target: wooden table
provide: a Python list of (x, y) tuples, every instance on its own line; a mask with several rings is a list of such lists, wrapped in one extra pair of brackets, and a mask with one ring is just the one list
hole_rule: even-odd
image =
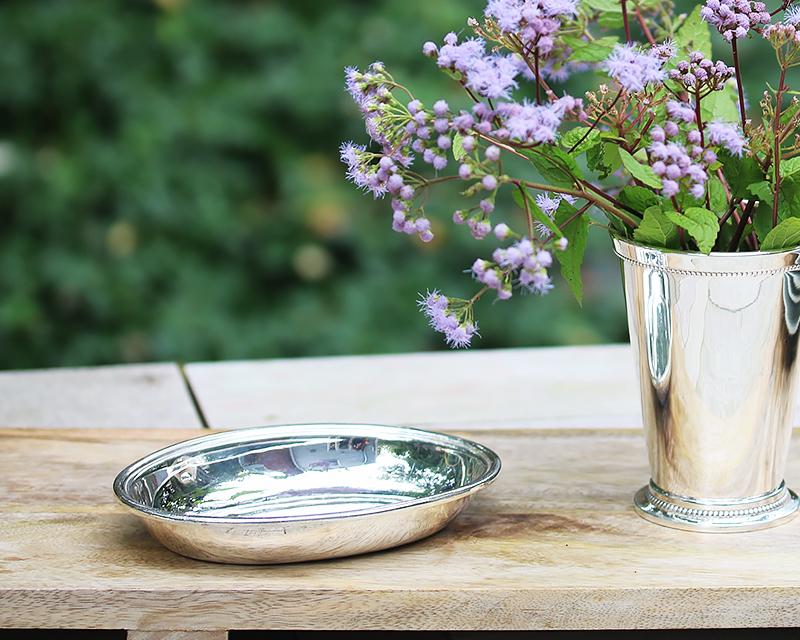
[[(630, 498), (648, 476), (633, 369), (627, 346), (359, 357), (239, 363), (147, 366), (0, 374), (0, 628), (126, 628), (131, 638), (223, 638), (229, 629), (587, 629), (800, 626), (800, 520), (765, 532), (717, 536), (674, 531), (647, 523), (634, 514)], [(116, 504), (109, 486), (120, 467), (154, 449), (212, 428), (313, 420), (382, 422), (418, 425), (467, 435), (497, 450), (504, 462), (501, 478), (444, 531), (424, 541), (395, 550), (335, 561), (268, 567), (234, 567), (198, 562), (172, 554), (151, 539), (138, 521)], [(800, 432), (795, 438), (787, 481), (800, 487)]]

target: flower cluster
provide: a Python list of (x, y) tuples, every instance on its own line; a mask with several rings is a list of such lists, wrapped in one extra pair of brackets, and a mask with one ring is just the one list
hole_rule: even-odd
[(701, 16), (710, 24), (715, 27), (726, 40), (730, 41), (737, 39), (745, 38), (750, 30), (770, 22), (771, 17), (763, 2), (750, 0), (708, 0), (701, 10)]
[(796, 47), (800, 44), (800, 31), (796, 28), (800, 22), (800, 6), (793, 6), (788, 8), (782, 22), (770, 25), (765, 28), (763, 33), (764, 37), (772, 42), (774, 46), (779, 47), (788, 45)]
[(705, 186), (708, 176), (706, 169), (707, 162), (703, 155), (703, 148), (699, 145), (700, 139), (699, 134), (696, 130), (689, 132), (686, 136), (687, 140), (691, 145), (689, 149), (681, 142), (667, 140), (668, 135), (678, 136), (679, 132), (677, 125), (673, 122), (667, 122), (664, 128), (659, 127), (653, 129), (652, 134), (653, 142), (649, 149), (649, 156), (653, 172), (662, 179), (662, 193), (666, 198), (671, 198), (677, 195), (680, 189), (680, 181), (685, 180), (688, 184), (690, 193), (696, 198), (702, 198), (705, 192)]
[(512, 285), (517, 283), (525, 290), (532, 293), (545, 294), (552, 288), (552, 282), (547, 269), (553, 264), (553, 256), (549, 251), (537, 247), (526, 237), (506, 248), (497, 248), (492, 255), (493, 261), (478, 259), (473, 263), (471, 270), (476, 280), (497, 292), (498, 298), (504, 300), (512, 297)]
[(383, 148), (384, 153), (405, 164), (410, 164), (411, 160), (407, 152), (408, 137), (392, 117), (394, 115), (392, 90), (394, 82), (386, 72), (383, 63), (375, 62), (363, 73), (354, 67), (349, 67), (345, 70), (346, 88), (361, 111), (363, 115), (367, 132), (372, 140)]
[(735, 75), (735, 69), (729, 66), (722, 61), (713, 62), (697, 50), (690, 54), (689, 59), (679, 62), (669, 75), (670, 79), (675, 80), (691, 93), (698, 94), (703, 97), (713, 91), (723, 89), (726, 82)]
[(738, 126), (727, 122), (719, 121), (714, 121), (707, 124), (705, 129), (705, 133), (709, 143), (725, 148), (730, 154), (741, 157), (746, 150), (747, 142)]
[(556, 35), (565, 19), (574, 18), (578, 12), (578, 0), (489, 0), (485, 12), (486, 16), (495, 19), (502, 32), (517, 34), (522, 42), (536, 49), (540, 54), (547, 55), (553, 50)]
[(449, 299), (436, 290), (427, 293), (419, 302), (419, 306), (428, 318), (430, 326), (435, 330), (444, 334), (447, 344), (455, 348), (460, 348), (469, 346), (473, 337), (478, 334), (478, 325), (471, 320), (470, 315), (471, 306), (467, 305), (469, 301)]
[(438, 51), (437, 63), (440, 67), (460, 72), (465, 79), (465, 86), (479, 95), (491, 99), (508, 98), (511, 90), (517, 86), (516, 77), (520, 68), (512, 55), (487, 54), (484, 41), (479, 38), (469, 39), (459, 44), (457, 35), (449, 32), (444, 39), (444, 44)]
[[(462, 104), (440, 99), (424, 105), (408, 88), (396, 82), (381, 63), (346, 70), (346, 85), (363, 115), (371, 146), (344, 143), (339, 151), (349, 179), (368, 193), (391, 201), (393, 230), (430, 242), (433, 238), (429, 194), (438, 183), (459, 184), (465, 203), (451, 217), (477, 240), (502, 244), (490, 250), (491, 259), (477, 258), (469, 270), (481, 288), (469, 299), (447, 297), (434, 290), (419, 302), (432, 325), (452, 347), (468, 346), (478, 330), (472, 316), (475, 303), (489, 291), (502, 301), (513, 296), (514, 290), (545, 295), (552, 287), (551, 268), (557, 254), (568, 285), (579, 299), (583, 291), (574, 267), (582, 262), (591, 213), (618, 236), (669, 249), (695, 251), (758, 249), (770, 230), (794, 213), (780, 194), (800, 189), (800, 177), (781, 162), (800, 158), (800, 112), (797, 97), (788, 102), (787, 70), (800, 65), (800, 9), (788, 8), (781, 23), (772, 25), (764, 4), (756, 0), (710, 0), (690, 18), (675, 20), (636, 6), (635, 20), (626, 14), (628, 4), (620, 2), (626, 41), (615, 34), (602, 37), (595, 30), (603, 25), (603, 12), (594, 4), (579, 5), (579, 0), (488, 0), (482, 20), (469, 19), (470, 35), (447, 34), (440, 45), (426, 41), (421, 50), (466, 92)], [(761, 124), (747, 116), (736, 40), (760, 32), (774, 47), (781, 73), (775, 89), (763, 99)], [(607, 79), (581, 98), (567, 95), (555, 83), (585, 68), (606, 73)], [(734, 67), (712, 58), (710, 50), (690, 50), (710, 41), (711, 24), (729, 41)], [(772, 226), (761, 212), (760, 224), (752, 224), (757, 201), (772, 213)], [(635, 44), (631, 32), (644, 34), (648, 44)], [(691, 212), (693, 225), (675, 218)], [(512, 195), (519, 207), (509, 210)]]
[(628, 92), (637, 93), (645, 90), (648, 85), (661, 82), (667, 76), (664, 67), (663, 49), (652, 48), (648, 50), (644, 50), (633, 44), (617, 45), (603, 65), (608, 75), (619, 83)]

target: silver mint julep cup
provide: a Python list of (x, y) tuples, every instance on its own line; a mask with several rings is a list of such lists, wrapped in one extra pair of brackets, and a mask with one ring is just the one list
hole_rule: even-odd
[(799, 509), (798, 497), (784, 485), (784, 474), (792, 427), (798, 355), (798, 328), (800, 324), (800, 251), (701, 254), (664, 251), (614, 237), (614, 251), (622, 260), (630, 337), (640, 382), (642, 411), (650, 465), (651, 482), (636, 493), (634, 504), (640, 515), (659, 524), (689, 530), (713, 532), (743, 531), (770, 527), (787, 521)]

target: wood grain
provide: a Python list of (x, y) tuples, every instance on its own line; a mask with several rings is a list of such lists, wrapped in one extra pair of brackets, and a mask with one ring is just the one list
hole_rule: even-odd
[(639, 427), (641, 423), (638, 389), (629, 345), (435, 353), (191, 364), (185, 370), (208, 422), (214, 428), (229, 428), (267, 424), (308, 422), (367, 422), (469, 430), (517, 427)]
[(0, 372), (0, 427), (74, 428), (79, 427), (124, 428), (174, 428), (202, 426), (195, 410), (178, 366), (166, 363), (157, 364), (29, 371)]
[[(466, 512), (440, 534), (400, 549), (336, 561), (267, 567), (237, 567), (198, 562), (172, 554), (152, 540), (137, 519), (116, 504), (109, 488), (118, 469), (149, 450), (200, 432), (155, 430), (0, 430), (0, 627), (132, 628), (141, 630), (314, 629), (606, 629), (770, 626), (800, 626), (800, 556), (792, 551), (800, 534), (800, 519), (769, 531), (719, 536), (672, 531), (646, 522), (634, 515), (630, 498), (647, 477), (644, 443), (636, 430), (577, 429), (492, 429), (468, 434), (495, 449), (503, 457), (504, 469), (495, 485), (477, 496)], [(800, 434), (794, 435), (788, 482), (800, 485)]]

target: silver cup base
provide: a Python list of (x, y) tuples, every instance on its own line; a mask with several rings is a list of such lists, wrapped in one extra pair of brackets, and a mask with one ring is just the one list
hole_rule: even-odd
[(710, 533), (724, 533), (752, 531), (773, 527), (787, 522), (795, 515), (800, 507), (800, 500), (796, 494), (785, 486), (783, 482), (774, 490), (764, 495), (746, 499), (718, 500), (702, 500), (675, 495), (661, 489), (652, 482), (648, 485), (644, 486), (635, 494), (634, 505), (638, 514), (647, 520), (667, 527), (691, 531)]

